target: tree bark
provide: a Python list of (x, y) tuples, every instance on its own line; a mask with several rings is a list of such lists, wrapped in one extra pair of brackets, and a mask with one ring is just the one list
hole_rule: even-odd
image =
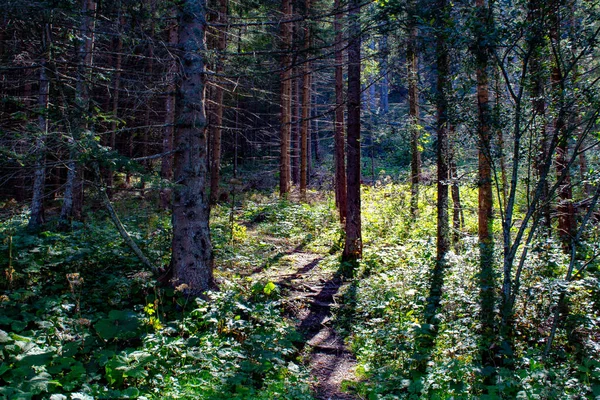
[(172, 258), (173, 284), (189, 295), (198, 295), (213, 286), (213, 259), (209, 228), (209, 203), (205, 193), (208, 176), (206, 163), (207, 157), (207, 147), (205, 101), (205, 67), (203, 55), (206, 50), (205, 30), (206, 0), (184, 0), (181, 6), (180, 27), (178, 43), (181, 51), (180, 72), (176, 109), (175, 138), (176, 153), (174, 162), (176, 186), (174, 190), (172, 219), (173, 225)]
[(48, 134), (48, 122), (47, 115), (49, 103), (49, 86), (50, 84), (47, 73), (50, 51), (49, 52), (50, 43), (49, 24), (45, 24), (43, 36), (44, 50), (45, 55), (40, 61), (39, 83), (38, 106), (39, 107), (38, 126), (39, 132), (37, 133), (35, 155), (36, 153), (36, 164), (34, 172), (33, 192), (33, 196), (31, 204), (31, 213), (28, 225), (28, 229), (35, 231), (39, 229), (44, 221), (44, 194), (46, 174), (46, 169), (45, 165), (46, 159), (46, 138)]
[(348, 151), (347, 170), (347, 218), (345, 228), (346, 237), (342, 260), (350, 262), (354, 264), (362, 255), (361, 211), (360, 180), (361, 159), (360, 152), (360, 135), (361, 123), (360, 119), (361, 105), (361, 38), (360, 34), (361, 28), (359, 19), (360, 7), (360, 0), (352, 0), (349, 4), (349, 10), (348, 14), (350, 35), (348, 46), (348, 84), (347, 107), (348, 119), (347, 124), (347, 147)]
[(347, 207), (347, 185), (345, 165), (344, 109), (343, 76), (343, 34), (341, 25), (341, 21), (343, 17), (341, 6), (341, 0), (335, 0), (334, 6), (335, 14), (334, 20), (335, 42), (334, 50), (335, 54), (335, 113), (334, 117), (335, 131), (334, 143), (335, 151), (335, 182), (336, 204), (338, 208), (340, 223), (345, 226)]
[[(161, 164), (161, 178), (163, 181), (160, 192), (160, 200), (161, 208), (166, 209), (171, 205), (171, 188), (166, 184), (173, 179), (173, 156), (172, 154), (173, 148), (175, 117), (175, 106), (176, 80), (178, 64), (177, 60), (174, 56), (170, 61), (166, 78), (168, 85), (166, 90), (165, 109), (166, 113), (165, 120), (165, 126), (162, 137), (162, 150), (165, 155), (162, 159)], [(169, 28), (169, 45), (172, 50), (178, 45), (178, 37), (177, 24), (173, 23)]]
[(389, 111), (389, 91), (388, 68), (388, 37), (385, 32), (381, 37), (379, 44), (379, 50), (381, 54), (380, 63), (381, 76), (379, 89), (380, 95), (379, 104), (379, 108), (382, 115), (386, 115)]
[(299, 185), (300, 181), (300, 148), (301, 102), (301, 79), (296, 77), (293, 81), (293, 113), (291, 135), (291, 172), (292, 180), (294, 185)]
[(476, 12), (477, 22), (475, 35), (477, 42), (475, 50), (477, 90), (478, 127), (478, 184), (479, 188), (478, 199), (478, 236), (480, 252), (480, 267), (479, 278), (481, 310), (480, 314), (482, 342), (480, 346), (483, 366), (489, 368), (494, 368), (494, 354), (490, 350), (495, 341), (494, 334), (494, 313), (496, 300), (495, 295), (496, 282), (494, 262), (493, 219), (493, 204), (490, 131), (491, 123), (489, 96), (489, 83), (488, 70), (490, 47), (488, 33), (493, 30), (491, 8), (485, 4), (485, 0), (476, 0)]
[[(219, 76), (223, 73), (223, 52), (225, 51), (227, 43), (227, 28), (223, 26), (218, 30), (217, 50), (218, 54), (216, 60), (216, 84), (213, 91), (214, 97), (214, 111), (210, 134), (211, 140), (211, 179), (210, 204), (216, 204), (219, 198), (220, 165), (221, 155), (221, 140), (223, 120), (223, 102), (224, 96), (223, 83)], [(219, 0), (219, 6), (217, 22), (221, 24), (227, 24), (228, 0)]]
[(557, 180), (563, 180), (557, 191), (558, 197), (557, 213), (558, 215), (558, 235), (564, 251), (568, 253), (570, 249), (571, 240), (575, 230), (575, 213), (572, 198), (572, 189), (570, 172), (568, 166), (568, 151), (569, 135), (566, 123), (566, 104), (564, 96), (565, 88), (565, 83), (558, 53), (560, 50), (560, 11), (562, 0), (554, 0), (552, 3), (550, 29), (550, 38), (556, 50), (552, 62), (552, 68), (550, 77), (552, 93), (552, 99), (557, 115), (554, 121), (554, 133), (557, 138), (557, 143), (555, 161)]
[[(449, 149), (447, 103), (447, 93), (449, 85), (448, 79), (449, 71), (449, 57), (445, 34), (441, 31), (437, 36), (436, 53), (438, 74), (436, 88), (437, 130), (437, 146), (436, 150), (437, 156), (437, 246), (436, 259), (438, 264), (445, 265), (447, 254), (449, 250), (449, 226), (448, 203), (449, 155)], [(438, 0), (439, 9), (447, 9), (447, 0)], [(442, 20), (438, 29), (443, 29)]]
[(418, 208), (419, 192), (421, 169), (421, 154), (419, 141), (420, 137), (419, 111), (418, 72), (418, 60), (417, 45), (418, 29), (416, 25), (416, 11), (414, 1), (413, 1), (409, 10), (411, 14), (409, 17), (409, 36), (407, 48), (408, 81), (409, 83), (409, 123), (411, 138), (411, 215), (414, 220), (418, 217)]
[(78, 140), (87, 126), (86, 119), (89, 113), (89, 95), (88, 80), (93, 62), (94, 37), (96, 4), (94, 0), (82, 0), (81, 21), (80, 33), (82, 38), (78, 51), (78, 65), (75, 102), (76, 114), (70, 140), (70, 161), (67, 166), (68, 170), (63, 203), (59, 219), (59, 228), (64, 230), (69, 228), (71, 219), (81, 220), (82, 216), (83, 198), (83, 171), (77, 160), (79, 154), (75, 147)]
[(281, 6), (282, 20), (281, 28), (282, 48), (283, 53), (281, 69), (281, 123), (280, 146), (280, 197), (287, 197), (290, 190), (291, 171), (290, 160), (291, 113), (291, 58), (292, 26), (290, 21), (292, 12), (292, 7), (291, 0), (282, 0)]
[[(122, 58), (123, 40), (121, 34), (121, 29), (124, 24), (124, 19), (120, 14), (119, 16), (117, 30), (117, 34), (115, 38), (113, 38), (113, 46), (115, 54), (115, 63), (114, 67), (115, 71), (113, 77), (112, 116), (112, 120), (110, 128), (110, 133), (109, 146), (114, 152), (116, 149), (116, 133), (118, 126), (117, 121), (119, 108), (120, 92), (121, 78)], [(106, 172), (106, 192), (110, 199), (114, 191), (114, 173), (110, 168)]]
[[(544, 174), (545, 162), (548, 155), (548, 133), (546, 127), (548, 122), (546, 115), (545, 84), (548, 78), (543, 68), (544, 58), (543, 53), (546, 45), (545, 34), (543, 28), (545, 15), (543, 9), (542, 1), (538, 0), (530, 0), (528, 3), (529, 19), (532, 29), (530, 44), (531, 52), (531, 98), (533, 113), (533, 126), (537, 144), (536, 155), (534, 158), (534, 167), (538, 179)], [(548, 197), (549, 186), (547, 181), (543, 182), (541, 205), (540, 203), (541, 226), (547, 229), (551, 228), (550, 203)]]
[[(302, 114), (300, 140), (301, 144), (300, 177), (300, 195), (303, 200), (306, 200), (306, 195), (308, 180), (309, 168), (308, 164), (309, 160), (310, 130), (311, 93), (311, 65), (309, 58), (308, 52), (311, 46), (311, 30), (308, 22), (306, 22), (304, 28), (304, 47), (305, 57), (302, 82)], [(309, 14), (311, 5), (311, 0), (305, 0), (306, 13)]]

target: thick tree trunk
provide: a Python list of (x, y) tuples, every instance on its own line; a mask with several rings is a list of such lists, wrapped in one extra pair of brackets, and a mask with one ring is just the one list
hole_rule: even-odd
[(175, 144), (177, 151), (174, 162), (176, 186), (174, 190), (172, 219), (173, 225), (172, 257), (173, 279), (174, 285), (190, 295), (198, 295), (213, 286), (213, 259), (209, 228), (209, 203), (205, 193), (208, 176), (206, 165), (207, 149), (205, 102), (205, 67), (202, 54), (206, 51), (205, 38), (206, 0), (185, 0), (181, 7), (179, 42), (181, 54), (181, 66), (176, 109)]
[[(31, 213), (28, 225), (29, 230), (37, 231), (44, 222), (44, 209), (43, 205), (46, 173), (45, 160), (46, 162), (46, 137), (48, 134), (48, 123), (47, 114), (49, 102), (49, 81), (47, 73), (48, 62), (48, 58), (43, 58), (40, 62), (38, 106), (39, 108), (38, 125), (39, 132), (36, 141), (36, 147), (35, 151), (36, 157), (36, 164), (34, 172), (33, 192), (33, 196), (31, 204)], [(48, 42), (50, 35), (45, 33), (49, 31), (49, 26), (46, 24), (44, 35), (45, 48), (48, 49), (50, 43)], [(47, 56), (50, 53), (46, 50)]]
[(360, 6), (359, 0), (352, 0), (349, 4), (349, 10), (348, 15), (350, 36), (348, 46), (348, 84), (347, 107), (348, 112), (347, 139), (348, 158), (347, 163), (347, 218), (345, 228), (346, 237), (342, 260), (354, 263), (362, 256), (362, 242), (361, 221), (360, 172), (361, 166), (360, 143), (361, 123), (360, 119), (361, 107), (361, 30), (359, 18)]
[[(219, 198), (220, 165), (221, 155), (221, 139), (223, 119), (223, 100), (224, 96), (223, 83), (219, 76), (223, 73), (223, 52), (225, 51), (227, 43), (227, 32), (226, 27), (221, 26), (218, 31), (217, 49), (218, 53), (215, 70), (216, 74), (216, 84), (214, 88), (214, 111), (210, 134), (211, 140), (211, 178), (210, 203), (215, 205)], [(219, 0), (219, 6), (217, 22), (223, 24), (227, 24), (228, 0)]]
[[(411, 215), (414, 220), (418, 215), (418, 209), (419, 191), (421, 168), (421, 153), (419, 141), (420, 137), (419, 110), (418, 73), (418, 62), (417, 43), (418, 29), (416, 26), (416, 17), (412, 14), (409, 18), (409, 36), (407, 48), (408, 81), (409, 83), (409, 118), (411, 141)], [(410, 11), (412, 13), (416, 13), (413, 2)]]
[(341, 0), (335, 0), (334, 8), (335, 10), (334, 24), (335, 36), (335, 103), (336, 105), (334, 118), (335, 130), (334, 144), (335, 150), (335, 184), (336, 202), (339, 212), (340, 223), (344, 225), (346, 220), (347, 204), (347, 185), (345, 165), (344, 109), (343, 76), (343, 34), (341, 24), (342, 17)]
[[(177, 60), (174, 56), (170, 63), (166, 79), (168, 83), (165, 104), (166, 117), (165, 118), (165, 126), (162, 137), (162, 151), (166, 155), (162, 157), (161, 168), (161, 178), (163, 181), (160, 192), (160, 200), (161, 208), (166, 209), (170, 206), (171, 200), (171, 189), (165, 184), (173, 179), (173, 157), (172, 153), (173, 149), (175, 114), (175, 100), (176, 87), (175, 83), (178, 66)], [(173, 23), (169, 29), (169, 45), (173, 50), (178, 43), (178, 37), (177, 24)]]
[(281, 28), (282, 48), (283, 53), (281, 69), (281, 123), (280, 146), (280, 197), (286, 197), (290, 190), (291, 171), (290, 160), (291, 113), (291, 58), (292, 26), (290, 21), (292, 12), (292, 7), (291, 0), (282, 0), (281, 6), (282, 20)]

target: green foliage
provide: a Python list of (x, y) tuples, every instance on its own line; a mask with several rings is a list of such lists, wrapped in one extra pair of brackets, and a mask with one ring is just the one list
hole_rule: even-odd
[[(222, 278), (219, 292), (212, 293), (195, 303), (169, 287), (161, 288), (124, 245), (111, 223), (98, 211), (70, 233), (42, 232), (36, 236), (26, 232), (26, 214), (20, 214), (0, 224), (0, 253), (2, 269), (0, 303), (0, 398), (21, 399), (45, 398), (60, 399), (81, 399), (104, 398), (270, 399), (274, 398), (311, 399), (307, 372), (298, 361), (294, 344), (300, 340), (294, 329), (282, 316), (278, 285), (273, 282)], [(115, 204), (128, 230), (155, 263), (165, 264), (169, 253), (170, 239), (169, 216), (158, 214), (144, 207), (132, 207), (129, 200)], [(235, 224), (235, 245), (250, 240), (245, 225)]]
[[(337, 317), (358, 360), (358, 373), (362, 379), (357, 389), (365, 398), (375, 399), (528, 398), (594, 398), (600, 388), (600, 377), (598, 343), (598, 277), (592, 272), (569, 284), (563, 281), (569, 261), (557, 242), (541, 234), (525, 264), (520, 297), (517, 302), (514, 338), (514, 365), (498, 369), (495, 386), (485, 386), (480, 351), (480, 314), (478, 273), (479, 251), (477, 243), (477, 188), (460, 186), (466, 221), (459, 234), (461, 242), (450, 255), (445, 270), (445, 277), (441, 306), (436, 316), (439, 322), (437, 329), (425, 323), (424, 312), (429, 290), (430, 273), (435, 262), (435, 234), (436, 230), (435, 187), (422, 185), (418, 221), (412, 221), (410, 214), (410, 190), (408, 185), (388, 184), (363, 188), (362, 194), (364, 256), (356, 278), (346, 290)], [(543, 354), (554, 308), (561, 293), (566, 293), (569, 306), (569, 318), (565, 319), (556, 339), (554, 352), (544, 360)], [(591, 261), (589, 254), (596, 254), (597, 233), (593, 230), (580, 251), (582, 261)], [(428, 336), (435, 340), (433, 349), (420, 348), (418, 336)], [(425, 355), (429, 361), (424, 374), (417, 367)]]

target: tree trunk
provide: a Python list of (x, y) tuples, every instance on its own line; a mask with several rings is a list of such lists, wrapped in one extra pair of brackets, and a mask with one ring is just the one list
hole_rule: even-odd
[(291, 135), (291, 170), (292, 180), (295, 185), (299, 185), (300, 181), (300, 149), (301, 101), (301, 79), (296, 77), (293, 81), (293, 113)]
[(476, 76), (477, 84), (478, 128), (478, 184), (479, 188), (478, 201), (478, 235), (480, 251), (480, 269), (479, 280), (481, 309), (480, 314), (482, 342), (480, 347), (483, 367), (494, 368), (492, 348), (495, 341), (494, 332), (495, 288), (496, 289), (494, 260), (493, 221), (493, 204), (491, 154), (489, 88), (488, 67), (490, 50), (488, 32), (493, 32), (491, 10), (486, 4), (484, 0), (476, 0), (477, 14), (478, 23), (475, 34), (477, 42), (475, 57), (477, 65)]
[(388, 69), (388, 39), (387, 34), (383, 33), (381, 37), (379, 44), (379, 50), (381, 54), (380, 63), (381, 78), (380, 81), (380, 97), (379, 106), (381, 114), (384, 115), (389, 112), (389, 92)]
[[(227, 43), (227, 31), (225, 26), (221, 26), (218, 31), (218, 37), (217, 46), (218, 54), (216, 62), (216, 84), (214, 88), (214, 118), (211, 125), (211, 146), (212, 150), (211, 157), (211, 179), (210, 204), (216, 204), (218, 200), (219, 196), (220, 166), (221, 152), (221, 138), (223, 119), (223, 97), (224, 99), (223, 83), (219, 76), (223, 73), (223, 52), (225, 51)], [(221, 24), (227, 24), (228, 0), (219, 0), (219, 8), (217, 22)]]
[[(300, 181), (300, 193), (301, 199), (306, 200), (306, 195), (308, 180), (309, 168), (308, 164), (309, 160), (310, 130), (311, 93), (311, 65), (309, 58), (308, 52), (311, 46), (311, 31), (309, 22), (305, 22), (304, 31), (304, 48), (306, 60), (304, 62), (302, 86), (302, 116), (300, 140), (301, 142)], [(305, 0), (306, 16), (310, 13), (311, 0)]]
[[(460, 243), (460, 231), (464, 223), (464, 218), (460, 198), (460, 190), (458, 178), (457, 166), (455, 156), (456, 158), (456, 153), (453, 148), (450, 160), (451, 195), (453, 204), (452, 224), (453, 228), (452, 241), (455, 247)], [(454, 136), (454, 127), (450, 125), (451, 136)]]
[(347, 204), (347, 186), (345, 166), (344, 108), (343, 77), (343, 34), (341, 24), (343, 15), (341, 7), (341, 0), (335, 0), (334, 8), (335, 12), (334, 22), (335, 38), (335, 103), (336, 105), (334, 118), (335, 130), (334, 144), (335, 150), (335, 186), (336, 202), (339, 212), (340, 223), (344, 225), (346, 220)]
[[(544, 21), (544, 13), (542, 9), (543, 6), (541, 0), (530, 0), (528, 3), (530, 23), (533, 31), (531, 37), (530, 45), (531, 51), (531, 98), (533, 113), (533, 124), (534, 134), (537, 142), (536, 155), (534, 159), (534, 167), (538, 179), (544, 175), (544, 170), (548, 154), (548, 141), (545, 93), (545, 84), (548, 78), (544, 70), (543, 65), (544, 61), (545, 33), (543, 29)], [(540, 203), (541, 226), (547, 229), (551, 228), (550, 203), (548, 197), (549, 186), (547, 181), (543, 182), (541, 205)]]
[[(437, 78), (436, 98), (437, 118), (437, 147), (436, 151), (437, 155), (437, 250), (436, 259), (438, 264), (445, 265), (447, 254), (449, 250), (449, 226), (448, 203), (449, 154), (448, 122), (447, 107), (447, 93), (449, 85), (448, 79), (449, 71), (449, 57), (445, 34), (439, 32), (437, 40), (436, 51), (438, 75)], [(438, 0), (440, 10), (447, 8), (447, 0)], [(444, 29), (441, 25), (437, 28)]]
[(418, 209), (419, 191), (421, 168), (421, 153), (419, 141), (420, 135), (419, 113), (418, 70), (418, 62), (417, 45), (418, 29), (416, 25), (415, 6), (414, 2), (411, 2), (411, 6), (409, 20), (409, 36), (407, 48), (408, 81), (409, 83), (409, 122), (411, 138), (411, 215), (414, 220), (418, 217)]
[(290, 20), (292, 12), (292, 7), (291, 0), (282, 0), (281, 6), (282, 20), (281, 28), (282, 46), (282, 50), (284, 54), (282, 58), (281, 73), (281, 123), (280, 146), (280, 197), (286, 197), (290, 190), (291, 171), (290, 160), (291, 113), (291, 57), (292, 27)]
[[(109, 146), (114, 152), (116, 149), (116, 133), (118, 126), (117, 122), (119, 106), (121, 77), (123, 40), (121, 34), (121, 28), (124, 24), (124, 18), (119, 15), (117, 31), (117, 36), (113, 40), (113, 46), (115, 54), (115, 71), (113, 77), (112, 119), (110, 130)], [(107, 188), (106, 192), (110, 199), (114, 191), (114, 172), (109, 169), (106, 172), (106, 184)]]
[[(163, 131), (162, 142), (162, 149), (165, 156), (162, 157), (161, 168), (161, 178), (163, 181), (160, 192), (160, 200), (161, 208), (166, 209), (170, 206), (171, 200), (171, 189), (166, 184), (172, 180), (173, 174), (173, 157), (172, 153), (173, 149), (175, 114), (175, 100), (176, 87), (175, 83), (178, 64), (177, 60), (174, 56), (170, 62), (166, 79), (168, 83), (165, 104), (166, 117), (165, 118), (165, 127)], [(169, 29), (169, 45), (172, 50), (178, 45), (178, 38), (177, 23), (173, 23)]]
[(350, 35), (348, 46), (348, 84), (347, 107), (348, 112), (347, 139), (348, 158), (347, 165), (347, 218), (345, 228), (346, 235), (344, 248), (341, 260), (354, 264), (362, 255), (361, 211), (360, 180), (361, 161), (360, 154), (360, 135), (361, 123), (360, 119), (361, 107), (361, 38), (360, 34), (361, 28), (359, 19), (360, 5), (359, 0), (352, 0), (349, 4), (349, 10), (348, 14)]
[(209, 204), (205, 193), (208, 175), (206, 166), (207, 152), (205, 101), (205, 68), (203, 55), (206, 50), (205, 40), (206, 0), (184, 0), (181, 6), (180, 27), (178, 43), (181, 51), (180, 74), (176, 107), (175, 144), (177, 151), (174, 161), (176, 187), (174, 191), (172, 220), (173, 224), (172, 258), (173, 284), (189, 295), (198, 295), (213, 286), (213, 259), (209, 228)]
[(65, 188), (64, 199), (59, 220), (59, 229), (69, 229), (71, 219), (81, 219), (83, 203), (83, 171), (77, 160), (79, 155), (76, 149), (76, 143), (87, 126), (86, 119), (89, 113), (89, 95), (88, 80), (91, 75), (91, 70), (93, 59), (94, 36), (96, 4), (94, 0), (82, 0), (81, 23), (80, 31), (82, 38), (78, 52), (78, 64), (75, 105), (76, 115), (72, 130), (71, 139), (70, 161), (68, 166), (67, 182)]
[[(562, 181), (557, 191), (558, 197), (557, 213), (558, 215), (558, 234), (564, 250), (567, 254), (570, 249), (571, 239), (575, 230), (575, 214), (572, 199), (572, 189), (570, 172), (568, 166), (568, 150), (569, 134), (566, 124), (566, 104), (564, 96), (565, 86), (559, 56), (554, 56), (553, 61), (550, 79), (554, 106), (557, 111), (557, 116), (554, 122), (554, 133), (557, 138), (557, 142), (555, 164), (557, 179)], [(560, 10), (561, 0), (554, 0), (552, 4), (550, 34), (550, 38), (556, 47), (559, 48), (560, 34)]]
[(506, 205), (508, 193), (508, 181), (507, 166), (505, 144), (503, 129), (500, 126), (499, 122), (501, 117), (502, 99), (500, 88), (500, 79), (498, 67), (495, 67), (495, 93), (494, 116), (496, 134), (497, 138), (498, 154), (500, 165), (501, 180), (500, 184), (501, 188), (501, 208)]
[(39, 131), (36, 140), (36, 147), (35, 151), (36, 157), (36, 165), (34, 173), (33, 192), (33, 196), (31, 204), (31, 213), (28, 225), (28, 229), (34, 231), (38, 230), (44, 221), (44, 209), (43, 205), (46, 174), (46, 169), (45, 165), (46, 157), (46, 137), (48, 134), (48, 122), (47, 115), (49, 103), (49, 80), (47, 75), (47, 71), (49, 59), (50, 36), (49, 31), (50, 27), (47, 23), (44, 27), (43, 39), (45, 56), (40, 61), (39, 84), (38, 107), (39, 107), (38, 126)]

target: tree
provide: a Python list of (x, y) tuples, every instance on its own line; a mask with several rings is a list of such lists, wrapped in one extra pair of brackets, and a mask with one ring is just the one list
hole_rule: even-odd
[(46, 137), (48, 134), (48, 120), (47, 116), (49, 104), (49, 97), (50, 83), (47, 70), (50, 62), (50, 49), (51, 45), (50, 24), (45, 24), (43, 30), (42, 38), (43, 47), (42, 51), (44, 55), (40, 61), (39, 69), (38, 120), (38, 128), (35, 153), (37, 159), (34, 174), (33, 191), (33, 195), (31, 203), (31, 211), (28, 228), (33, 231), (38, 230), (44, 221), (44, 197), (46, 174)]
[(361, 208), (360, 186), (361, 182), (361, 175), (360, 170), (361, 166), (360, 143), (361, 123), (360, 119), (361, 105), (361, 37), (359, 33), (361, 27), (359, 19), (360, 13), (360, 0), (352, 0), (349, 4), (348, 16), (350, 37), (348, 41), (348, 74), (347, 115), (347, 207), (345, 231), (346, 235), (344, 248), (342, 256), (342, 261), (356, 262), (362, 255)]
[(281, 67), (281, 87), (280, 102), (281, 106), (280, 161), (280, 186), (279, 191), (281, 197), (286, 197), (290, 189), (291, 172), (290, 157), (291, 115), (291, 99), (292, 95), (291, 66), (291, 56), (292, 26), (291, 22), (292, 8), (291, 0), (282, 0), (281, 7), (282, 20), (281, 27), (281, 48), (283, 53)]
[(214, 112), (210, 127), (211, 131), (210, 135), (211, 141), (211, 166), (210, 171), (211, 175), (210, 184), (210, 203), (215, 205), (219, 197), (220, 164), (221, 156), (221, 133), (223, 121), (223, 100), (224, 96), (223, 83), (219, 76), (223, 73), (223, 57), (222, 53), (225, 51), (227, 43), (227, 33), (226, 29), (228, 6), (228, 0), (219, 0), (219, 5), (217, 21), (220, 25), (219, 29), (217, 30), (216, 49), (218, 53), (216, 57), (216, 66), (215, 70), (216, 76), (216, 83), (213, 88), (214, 100), (213, 98)]
[(88, 127), (88, 123), (90, 103), (90, 93), (88, 83), (92, 65), (95, 31), (95, 22), (96, 2), (92, 0), (82, 0), (80, 33), (81, 37), (78, 50), (78, 59), (75, 101), (75, 115), (73, 119), (70, 141), (70, 159), (68, 166), (67, 181), (65, 187), (63, 203), (60, 214), (59, 225), (60, 229), (68, 229), (71, 218), (81, 219), (83, 196), (83, 172), (82, 167), (77, 161), (79, 153), (76, 149), (77, 143), (83, 136), (84, 132)]
[(419, 108), (419, 99), (418, 82), (419, 78), (418, 69), (418, 63), (417, 42), (418, 34), (416, 2), (414, 0), (409, 3), (408, 16), (409, 23), (408, 30), (408, 41), (406, 49), (406, 55), (408, 70), (409, 94), (409, 128), (411, 137), (411, 214), (413, 218), (417, 218), (418, 212), (419, 189), (421, 170), (421, 153), (419, 141), (420, 137)]
[[(163, 209), (170, 207), (171, 201), (171, 192), (170, 188), (166, 187), (166, 183), (171, 181), (173, 174), (173, 157), (171, 153), (173, 152), (174, 127), (175, 123), (176, 82), (176, 73), (178, 66), (176, 57), (171, 57), (168, 68), (166, 78), (167, 81), (165, 103), (165, 127), (163, 131), (162, 144), (162, 150), (164, 155), (162, 158), (160, 175), (164, 182), (161, 186), (160, 195), (160, 204)], [(169, 26), (168, 33), (168, 44), (173, 49), (177, 46), (178, 40), (177, 24), (174, 22)], [(175, 11), (174, 16), (178, 15)]]
[(335, 111), (334, 115), (335, 133), (334, 143), (335, 161), (335, 185), (336, 203), (339, 213), (340, 223), (345, 225), (347, 208), (347, 184), (345, 166), (345, 152), (344, 121), (344, 117), (343, 68), (343, 34), (341, 24), (342, 17), (341, 0), (335, 0), (334, 7), (334, 20), (335, 42), (334, 46), (335, 58)]
[(207, 163), (207, 146), (205, 104), (205, 84), (206, 78), (203, 54), (206, 49), (205, 34), (206, 0), (185, 0), (181, 6), (179, 37), (178, 43), (181, 54), (181, 65), (177, 97), (175, 131), (175, 145), (174, 176), (176, 184), (174, 189), (172, 222), (173, 226), (172, 255), (173, 282), (175, 286), (185, 285), (183, 290), (190, 295), (198, 295), (213, 286), (213, 259), (209, 228), (209, 206), (205, 191), (208, 178)]
[(477, 129), (478, 149), (478, 184), (479, 188), (478, 201), (478, 234), (480, 253), (480, 269), (479, 273), (482, 331), (482, 362), (485, 367), (493, 368), (493, 356), (490, 352), (491, 345), (494, 341), (495, 280), (493, 225), (492, 161), (490, 132), (491, 128), (491, 114), (489, 96), (489, 88), (488, 67), (491, 50), (491, 36), (493, 32), (492, 9), (484, 0), (476, 0), (476, 6), (475, 39), (474, 54), (476, 61), (477, 99), (478, 121)]
[[(302, 107), (300, 141), (300, 194), (302, 199), (306, 200), (306, 195), (308, 180), (309, 160), (308, 151), (309, 153), (311, 104), (311, 65), (308, 53), (311, 47), (311, 30), (308, 21), (304, 28), (304, 46), (305, 58), (302, 79)], [(311, 0), (305, 0), (305, 11), (308, 16), (311, 6)]]

